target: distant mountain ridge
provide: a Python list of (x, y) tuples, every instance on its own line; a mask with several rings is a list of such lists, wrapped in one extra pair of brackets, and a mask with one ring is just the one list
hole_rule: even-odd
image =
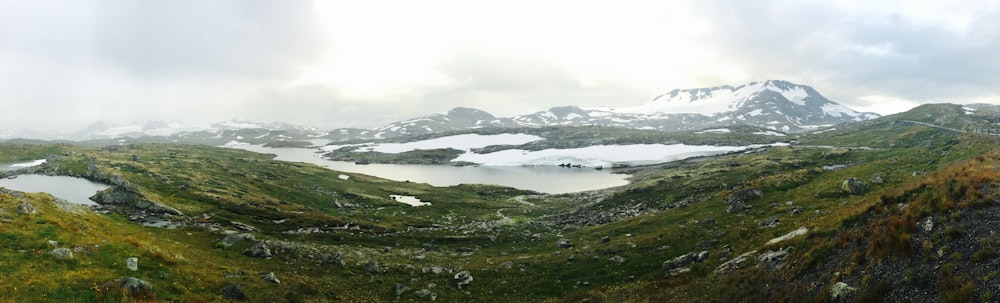
[(485, 111), (469, 108), (455, 108), (446, 113), (430, 115), (393, 123), (369, 130), (346, 129), (331, 131), (330, 138), (335, 140), (353, 138), (376, 139), (487, 127), (526, 127), (552, 125), (571, 126), (587, 126), (591, 125), (666, 131), (684, 131), (741, 124), (762, 127), (783, 132), (803, 132), (830, 125), (878, 118), (878, 114), (855, 111), (824, 97), (811, 87), (780, 80), (770, 80), (763, 82), (753, 82), (735, 87), (727, 85), (707, 88), (675, 89), (658, 96), (648, 103), (628, 108), (562, 106), (535, 113), (504, 118), (498, 118)]

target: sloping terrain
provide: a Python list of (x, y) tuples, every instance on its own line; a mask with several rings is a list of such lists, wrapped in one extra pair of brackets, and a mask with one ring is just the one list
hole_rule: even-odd
[[(563, 195), (540, 195), (515, 189), (475, 185), (441, 188), (331, 171), (311, 165), (274, 161), (267, 155), (212, 147), (156, 144), (94, 148), (61, 145), (0, 145), (0, 163), (48, 159), (45, 164), (18, 172), (78, 176), (115, 184), (102, 198), (108, 215), (73, 207), (45, 195), (3, 190), (0, 195), (0, 252), (5, 260), (0, 266), (0, 301), (244, 301), (359, 302), (404, 301), (556, 302), (829, 301), (994, 301), (998, 238), (991, 233), (997, 217), (1000, 158), (996, 137), (900, 121), (909, 120), (960, 129), (983, 126), (984, 116), (970, 115), (949, 105), (932, 105), (894, 116), (840, 126), (835, 130), (796, 137), (797, 145), (629, 169), (633, 182), (625, 187)], [(182, 213), (121, 207), (148, 200)], [(389, 195), (414, 196), (432, 205), (414, 207), (392, 200)], [(141, 226), (170, 220), (178, 229)], [(128, 257), (138, 257), (138, 270), (128, 269)], [(24, 211), (26, 202), (37, 212)]]

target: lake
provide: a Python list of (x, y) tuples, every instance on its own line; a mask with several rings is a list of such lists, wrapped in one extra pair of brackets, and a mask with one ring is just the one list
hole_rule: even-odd
[(0, 187), (4, 187), (10, 189), (25, 192), (44, 192), (56, 197), (75, 203), (85, 205), (97, 205), (88, 198), (92, 196), (97, 192), (105, 189), (111, 186), (105, 184), (94, 182), (81, 178), (61, 176), (50, 176), (42, 175), (29, 174), (25, 175), (20, 175), (13, 179), (0, 179)]
[(601, 189), (629, 184), (626, 179), (631, 175), (613, 174), (607, 170), (597, 170), (586, 168), (569, 168), (546, 166), (522, 167), (421, 165), (376, 164), (358, 165), (351, 162), (333, 161), (320, 158), (317, 149), (305, 148), (272, 148), (255, 145), (228, 145), (224, 147), (241, 149), (260, 153), (277, 155), (276, 160), (294, 162), (310, 163), (337, 171), (359, 173), (392, 180), (425, 183), (435, 186), (452, 186), (460, 184), (491, 184), (555, 194), (576, 192)]

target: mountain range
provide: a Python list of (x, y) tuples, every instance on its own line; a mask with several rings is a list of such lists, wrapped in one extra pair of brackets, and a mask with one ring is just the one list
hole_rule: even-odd
[(27, 138), (31, 139), (83, 141), (90, 140), (110, 140), (120, 138), (163, 137), (173, 142), (206, 140), (243, 139), (248, 136), (263, 140), (300, 141), (322, 138), (334, 141), (378, 139), (472, 129), (497, 127), (578, 126), (601, 126), (636, 129), (670, 131), (686, 131), (734, 125), (745, 125), (761, 127), (787, 133), (806, 132), (835, 124), (878, 118), (879, 114), (858, 112), (826, 98), (811, 87), (780, 80), (770, 80), (762, 82), (753, 82), (735, 87), (727, 85), (707, 88), (675, 89), (656, 97), (649, 102), (638, 106), (625, 108), (561, 106), (534, 113), (509, 117), (497, 117), (485, 111), (472, 108), (459, 107), (440, 114), (434, 114), (397, 122), (371, 129), (344, 128), (327, 132), (314, 128), (284, 123), (263, 123), (235, 120), (204, 126), (189, 126), (178, 123), (158, 121), (128, 125), (114, 125), (98, 122), (70, 134), (36, 132), (29, 130), (0, 130), (0, 139)]
[(327, 137), (334, 140), (359, 139), (375, 139), (489, 127), (575, 126), (603, 126), (638, 129), (669, 131), (686, 131), (733, 125), (746, 125), (762, 127), (787, 133), (804, 132), (841, 123), (859, 121), (877, 118), (879, 114), (855, 111), (825, 97), (811, 87), (780, 80), (770, 80), (763, 82), (754, 82), (734, 87), (728, 85), (708, 88), (676, 89), (656, 97), (648, 103), (630, 108), (562, 106), (539, 112), (511, 117), (496, 117), (487, 112), (471, 108), (455, 108), (445, 113), (430, 115), (393, 123), (373, 129), (343, 129), (332, 131)]

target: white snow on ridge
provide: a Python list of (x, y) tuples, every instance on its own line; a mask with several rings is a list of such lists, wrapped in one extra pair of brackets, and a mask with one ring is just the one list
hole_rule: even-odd
[(801, 106), (805, 106), (804, 98), (808, 97), (808, 93), (801, 87), (797, 86), (789, 90), (782, 90), (776, 87), (772, 86), (768, 86), (768, 89), (779, 93), (789, 101), (797, 105)]
[(568, 149), (549, 149), (537, 151), (515, 150), (505, 150), (487, 154), (466, 153), (453, 160), (476, 163), (486, 166), (553, 166), (566, 163), (575, 164), (590, 167), (605, 166), (609, 167), (615, 164), (642, 165), (670, 162), (693, 157), (717, 155), (744, 150), (752, 147), (736, 146), (693, 146), (681, 144), (666, 145), (662, 144), (638, 144), (634, 145), (602, 145)]
[(695, 134), (714, 133), (729, 133), (732, 131), (729, 129), (725, 128), (721, 128), (719, 129), (712, 129), (704, 130), (697, 132), (695, 132)]
[(360, 148), (355, 151), (360, 152), (401, 153), (416, 150), (425, 150), (451, 148), (461, 150), (468, 150), (474, 148), (480, 148), (492, 145), (520, 145), (545, 139), (539, 136), (524, 134), (502, 134), (492, 135), (464, 134), (437, 138), (420, 141), (404, 143), (380, 143)]
[(762, 131), (760, 132), (754, 132), (754, 134), (762, 135), (777, 136), (783, 137), (788, 135), (782, 133), (771, 131)]
[(829, 103), (822, 105), (821, 109), (826, 115), (831, 116), (841, 117), (845, 115), (851, 117), (856, 117), (859, 115), (855, 112), (847, 108), (842, 105), (834, 103)]
[(45, 159), (38, 159), (40, 160), (35, 160), (31, 162), (20, 163), (12, 164), (9, 166), (12, 168), (22, 168), (38, 166), (42, 164), (47, 162), (47, 160)]

